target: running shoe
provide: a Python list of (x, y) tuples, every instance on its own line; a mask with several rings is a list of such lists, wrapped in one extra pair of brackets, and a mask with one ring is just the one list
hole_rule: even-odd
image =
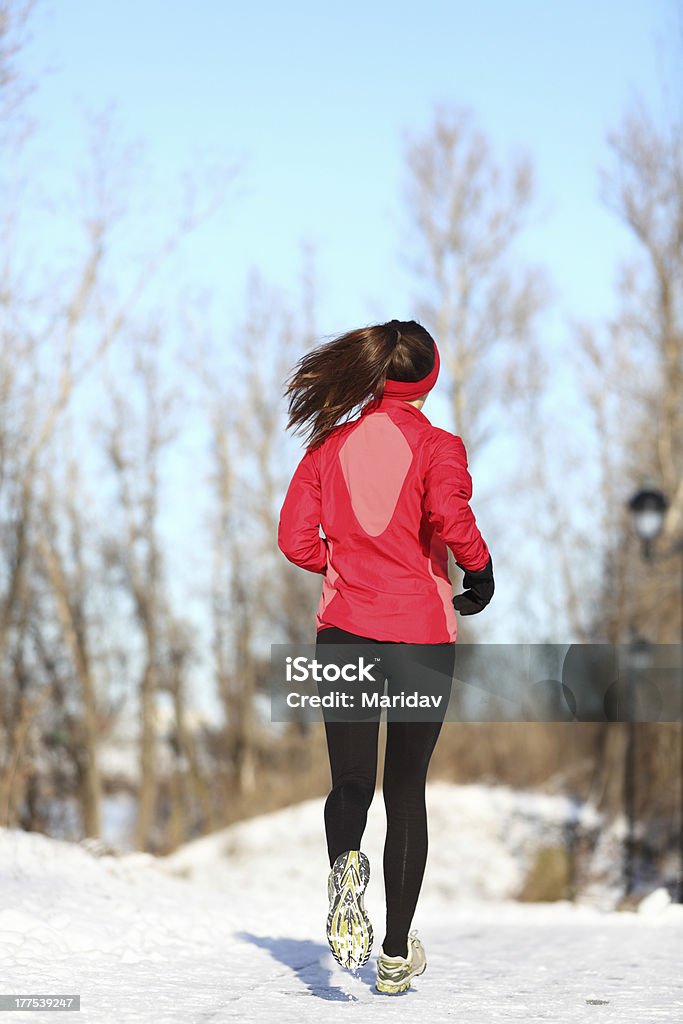
[(344, 968), (356, 970), (369, 961), (373, 942), (373, 930), (364, 906), (364, 893), (369, 880), (370, 868), (367, 856), (359, 850), (350, 850), (338, 855), (328, 877), (329, 910), (326, 929), (328, 942), (336, 961)]
[(406, 991), (410, 986), (412, 978), (423, 973), (426, 968), (426, 958), (423, 946), (420, 940), (416, 937), (417, 931), (413, 928), (407, 939), (408, 956), (386, 956), (383, 948), (377, 959), (377, 978), (375, 986), (378, 991), (387, 994), (396, 994)]

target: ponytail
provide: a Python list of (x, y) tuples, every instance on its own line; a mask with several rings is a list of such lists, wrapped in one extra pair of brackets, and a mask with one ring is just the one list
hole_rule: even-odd
[(336, 426), (348, 419), (353, 411), (382, 396), (386, 380), (419, 381), (429, 372), (435, 363), (435, 346), (431, 336), (424, 327), (414, 321), (404, 322), (393, 320), (387, 323), (357, 329), (344, 333), (312, 350), (299, 359), (287, 380), (284, 395), (289, 400), (287, 429), (294, 427), (295, 434), (307, 428), (306, 441), (308, 448), (318, 448)]

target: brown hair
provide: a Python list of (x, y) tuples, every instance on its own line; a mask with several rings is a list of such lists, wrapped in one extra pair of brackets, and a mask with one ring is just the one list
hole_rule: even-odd
[(318, 447), (338, 424), (349, 418), (354, 410), (374, 398), (380, 398), (387, 378), (402, 381), (416, 381), (427, 375), (434, 366), (434, 341), (428, 331), (417, 322), (392, 320), (386, 323), (352, 330), (316, 347), (299, 359), (287, 380), (284, 396), (289, 399), (287, 429), (294, 427), (294, 434), (308, 427), (306, 443), (308, 448)]

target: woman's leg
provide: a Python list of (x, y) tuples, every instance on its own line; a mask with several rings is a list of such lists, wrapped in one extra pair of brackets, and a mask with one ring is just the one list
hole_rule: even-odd
[[(331, 721), (326, 713), (325, 725), (332, 785), (325, 804), (324, 816), (330, 867), (342, 852), (359, 849), (367, 820), (367, 814), (374, 795), (377, 771), (377, 750), (379, 723), (379, 714), (356, 721)], [(317, 634), (317, 656), (329, 663), (331, 659), (318, 649), (318, 645), (372, 642), (367, 638), (360, 637), (336, 627), (328, 627)]]
[[(433, 684), (426, 688), (432, 693), (441, 688), (444, 698), (436, 721), (393, 720), (388, 716), (383, 788), (387, 819), (387, 830), (383, 862), (387, 905), (386, 928), (383, 949), (388, 956), (407, 956), (407, 937), (417, 904), (425, 869), (428, 849), (428, 838), (425, 790), (429, 763), (441, 729), (449, 698), (455, 655), (454, 644), (429, 645), (427, 672)], [(415, 662), (409, 658), (401, 660), (390, 681), (390, 693), (407, 685), (400, 666), (405, 665), (408, 675), (415, 671)], [(414, 676), (410, 688), (420, 690), (419, 682)]]
[(425, 789), (428, 766), (442, 723), (410, 722), (395, 722), (388, 722), (383, 789), (387, 818), (387, 828), (383, 863), (387, 906), (385, 939), (382, 945), (387, 956), (407, 956), (407, 937), (416, 907), (426, 865), (428, 842)]
[(374, 795), (377, 769), (377, 758), (378, 722), (325, 722), (331, 771), (332, 787), (325, 804), (324, 815), (330, 867), (341, 852), (361, 849), (361, 842), (367, 820), (367, 814)]

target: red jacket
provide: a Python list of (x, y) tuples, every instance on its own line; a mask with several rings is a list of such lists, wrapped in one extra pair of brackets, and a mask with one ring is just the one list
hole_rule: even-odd
[(316, 449), (307, 449), (290, 482), (279, 517), (278, 547), (293, 564), (324, 576), (316, 618), (317, 630), (333, 625), (364, 637), (413, 643), (455, 642), (457, 627), (448, 570), (448, 546), (461, 566), (476, 572), (484, 567), (490, 556), (469, 504), (473, 489), (462, 438), (432, 425), (423, 412), (403, 399), (384, 397), (371, 403), (356, 419), (336, 427)]

